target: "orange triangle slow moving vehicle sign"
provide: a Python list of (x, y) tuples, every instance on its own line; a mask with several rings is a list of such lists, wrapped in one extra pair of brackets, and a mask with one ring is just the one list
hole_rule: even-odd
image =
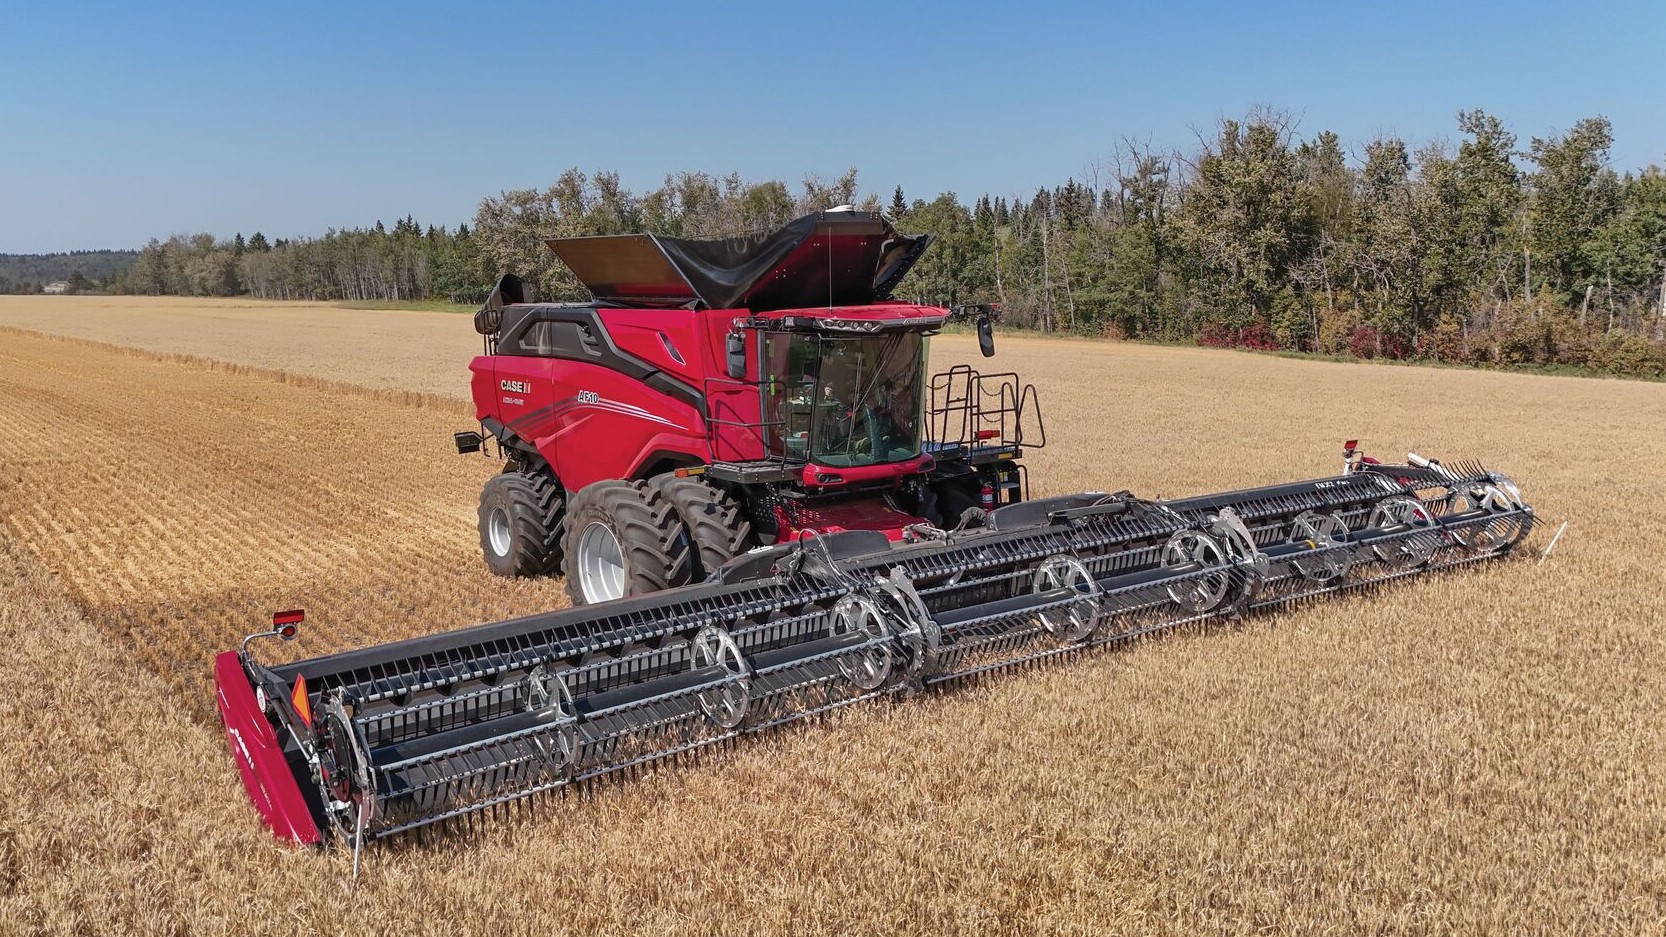
[(311, 725), (312, 719), (308, 695), (304, 677), (298, 675), (290, 698), (295, 711), (301, 718), (306, 725)]

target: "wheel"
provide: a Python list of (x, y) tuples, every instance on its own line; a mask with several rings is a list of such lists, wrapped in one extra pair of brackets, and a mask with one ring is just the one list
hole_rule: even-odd
[(565, 503), (561, 486), (546, 475), (509, 471), (491, 478), (483, 488), (478, 512), (480, 541), (487, 565), (494, 574), (515, 577), (541, 576), (558, 571), (562, 562), (561, 525)]
[(609, 480), (589, 484), (574, 496), (566, 514), (564, 548), (568, 591), (574, 605), (585, 605), (682, 586), (692, 581), (693, 560), (688, 533), (672, 504), (645, 483)]
[(710, 576), (724, 563), (748, 549), (751, 541), (751, 524), (736, 502), (720, 489), (697, 478), (678, 477), (673, 474), (663, 474), (650, 480), (648, 485), (673, 506), (686, 527), (694, 548), (694, 578), (702, 580)]
[(716, 688), (700, 691), (697, 696), (700, 707), (707, 717), (721, 729), (730, 730), (740, 725), (750, 708), (750, 673), (736, 643), (727, 631), (717, 626), (709, 625), (700, 629), (690, 643), (690, 662), (693, 669), (715, 668), (720, 671), (724, 682)]
[(833, 608), (830, 617), (829, 634), (834, 637), (857, 636), (870, 644), (862, 650), (840, 658), (840, 669), (843, 676), (860, 691), (869, 692), (881, 687), (890, 677), (892, 670), (892, 657), (887, 645), (871, 643), (885, 638), (888, 633), (879, 609), (871, 599), (859, 594), (844, 596)]
[(571, 693), (560, 675), (545, 670), (542, 664), (532, 669), (522, 681), (523, 708), (526, 712), (536, 714), (545, 728), (528, 738), (552, 777), (565, 779), (577, 755), (579, 744), (576, 713)]
[(343, 842), (354, 843), (362, 827), (374, 814), (376, 809), (376, 794), (371, 782), (369, 758), (359, 734), (354, 728), (352, 716), (338, 691), (325, 701), (319, 733), (318, 768), (317, 779), (327, 818), (335, 827)]

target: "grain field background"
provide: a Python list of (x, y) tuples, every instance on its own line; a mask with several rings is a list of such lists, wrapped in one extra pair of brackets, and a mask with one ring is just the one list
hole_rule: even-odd
[[(1371, 451), (1477, 457), (1514, 475), (1546, 520), (1571, 524), (1549, 562), (1513, 561), (1169, 637), (908, 702), (856, 708), (627, 785), (604, 785), (458, 842), (374, 850), (356, 895), (343, 890), (349, 859), (276, 846), (247, 807), (210, 709), (208, 661), (279, 606), (305, 605), (309, 624), (293, 653), (312, 654), (560, 605), (560, 582), (508, 583), (485, 574), (472, 524), (479, 485), (495, 467), (449, 451), (449, 432), (469, 426), (465, 365), (477, 342), (466, 317), (274, 304), (0, 297), (0, 640), (9, 660), (0, 693), (0, 934), (67, 933), (1153, 933), (1666, 933), (1666, 596), (1659, 558), (1666, 541), (1666, 385), (1299, 361), (1208, 350), (1003, 338), (997, 362), (1038, 382), (1051, 443), (1029, 457), (1038, 494), (1099, 487), (1173, 496), (1333, 472), (1341, 439), (1362, 436)], [(973, 342), (949, 335), (936, 341), (934, 365), (973, 360)]]

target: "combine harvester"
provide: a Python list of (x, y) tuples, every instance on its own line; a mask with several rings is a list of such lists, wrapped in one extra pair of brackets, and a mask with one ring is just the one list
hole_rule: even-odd
[[(1198, 621), (1505, 555), (1530, 531), (1534, 515), (1505, 475), (1409, 455), (1407, 465), (1380, 464), (1347, 442), (1339, 475), (1314, 480), (1168, 501), (1094, 492), (1028, 501), (1021, 455), (1044, 441), (1034, 391), (1011, 374), (985, 375), (964, 366), (926, 379), (926, 339), (956, 316), (975, 321), (985, 356), (993, 352), (991, 307), (946, 310), (891, 301), (890, 293), (929, 242), (897, 233), (881, 216), (838, 210), (805, 217), (770, 235), (705, 243), (644, 235), (549, 242), (595, 297), (586, 305), (527, 303), (520, 280), (505, 276), (475, 320), (487, 347), (471, 368), (482, 433), (457, 433), (458, 451), (497, 450), (505, 465), (481, 495), (480, 533), (488, 567), (507, 576), (565, 571), (577, 607), (283, 665), (260, 664), (247, 641), (216, 659), (217, 702), (249, 797), (278, 837), (299, 843), (365, 842), (444, 823), (840, 707)], [(301, 613), (284, 612), (262, 636), (294, 637)]]

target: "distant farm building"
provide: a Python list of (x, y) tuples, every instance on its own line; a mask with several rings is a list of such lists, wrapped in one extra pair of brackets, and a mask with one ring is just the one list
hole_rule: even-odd
[(46, 294), (63, 294), (67, 292), (69, 285), (66, 281), (54, 281), (46, 285), (42, 288), (42, 292)]

